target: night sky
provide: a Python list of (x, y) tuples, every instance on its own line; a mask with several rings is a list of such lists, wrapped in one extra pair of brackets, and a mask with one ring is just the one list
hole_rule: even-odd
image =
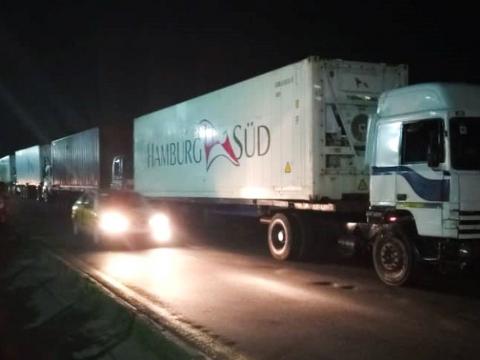
[(418, 3), (414, 1), (379, 2), (365, 1), (262, 1), (252, 7), (247, 1), (237, 3), (232, 1), (152, 2), (131, 1), (130, 3), (99, 1), (41, 1), (33, 2), (11, 1), (10, 5), (0, 4), (0, 157), (23, 147), (48, 142), (56, 138), (101, 124), (127, 122), (138, 116), (299, 60), (310, 55), (317, 55), (326, 58), (409, 64), (410, 68), (410, 82), (439, 81), (456, 81), (480, 83), (480, 68), (476, 54), (479, 31), (478, 11), (459, 2)]

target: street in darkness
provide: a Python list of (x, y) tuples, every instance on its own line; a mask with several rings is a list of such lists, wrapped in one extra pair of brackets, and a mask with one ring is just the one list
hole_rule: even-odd
[[(432, 274), (421, 287), (390, 288), (382, 284), (371, 270), (369, 264), (346, 262), (339, 264), (317, 261), (294, 263), (277, 262), (269, 258), (264, 242), (262, 228), (247, 221), (240, 221), (227, 218), (215, 225), (216, 231), (192, 227), (181, 243), (168, 247), (131, 249), (126, 243), (94, 249), (91, 245), (74, 244), (64, 225), (47, 226), (49, 219), (39, 217), (29, 236), (38, 241), (42, 241), (65, 259), (106, 284), (115, 284), (116, 291), (122, 297), (154, 305), (167, 321), (174, 321), (177, 332), (184, 330), (194, 338), (197, 346), (207, 345), (212, 341), (231, 349), (232, 353), (257, 359), (404, 359), (413, 356), (419, 359), (448, 358), (470, 358), (480, 350), (478, 342), (480, 311), (480, 299), (474, 279), (469, 277), (459, 283), (460, 274), (448, 277)], [(45, 214), (45, 205), (37, 206), (35, 211)]]

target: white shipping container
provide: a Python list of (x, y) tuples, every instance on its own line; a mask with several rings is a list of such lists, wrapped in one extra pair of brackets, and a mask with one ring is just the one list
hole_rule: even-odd
[[(130, 154), (132, 150), (132, 126), (130, 124), (125, 126), (118, 125), (97, 127), (66, 136), (51, 142), (51, 160), (52, 168), (50, 182), (53, 189), (78, 191), (88, 189), (107, 188), (111, 185), (112, 165), (113, 160), (116, 156)], [(122, 169), (126, 178), (131, 179), (132, 175), (126, 169)]]
[(12, 156), (8, 155), (1, 158), (0, 159), (0, 182), (9, 183), (13, 182), (12, 165)]
[(38, 186), (42, 180), (44, 169), (45, 171), (45, 166), (49, 161), (49, 145), (37, 146), (39, 145), (16, 151), (15, 154), (16, 174), (17, 178), (16, 181), (17, 185), (27, 185)]
[(347, 194), (368, 194), (368, 171), (364, 164), (365, 140), (368, 114), (375, 111), (378, 97), (385, 90), (406, 85), (408, 69), (403, 65), (398, 66), (337, 60), (327, 60), (311, 57), (301, 61), (207, 94), (137, 118), (134, 123), (134, 182), (135, 190), (149, 197), (156, 197), (299, 200), (305, 201), (338, 200)]

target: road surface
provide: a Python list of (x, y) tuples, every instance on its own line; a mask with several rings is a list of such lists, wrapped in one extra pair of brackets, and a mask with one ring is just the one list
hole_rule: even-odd
[[(262, 228), (251, 222), (224, 221), (213, 231), (193, 230), (183, 244), (171, 247), (131, 249), (127, 247), (101, 248), (71, 246), (71, 239), (65, 227), (50, 225), (39, 216), (35, 224), (29, 227), (31, 236), (55, 245), (57, 250), (67, 258), (74, 259), (94, 276), (100, 276), (120, 284), (139, 299), (147, 301), (190, 328), (249, 358), (260, 359), (473, 359), (480, 355), (480, 297), (479, 284), (472, 278), (459, 283), (458, 276), (448, 277), (434, 276), (421, 287), (411, 288), (389, 288), (380, 283), (369, 265), (324, 263), (317, 261), (306, 263), (276, 262), (268, 256)], [(41, 213), (46, 217), (49, 213), (43, 209)]]

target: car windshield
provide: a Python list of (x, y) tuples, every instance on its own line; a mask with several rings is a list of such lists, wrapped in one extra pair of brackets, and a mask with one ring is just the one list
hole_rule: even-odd
[(451, 160), (453, 168), (460, 170), (480, 170), (480, 142), (477, 140), (480, 133), (480, 118), (466, 117), (458, 117), (450, 119), (450, 131), (451, 153)]
[(99, 200), (100, 206), (112, 206), (119, 207), (136, 208), (145, 207), (146, 203), (142, 196), (136, 193), (132, 192), (113, 192), (111, 193), (104, 193), (100, 194)]

